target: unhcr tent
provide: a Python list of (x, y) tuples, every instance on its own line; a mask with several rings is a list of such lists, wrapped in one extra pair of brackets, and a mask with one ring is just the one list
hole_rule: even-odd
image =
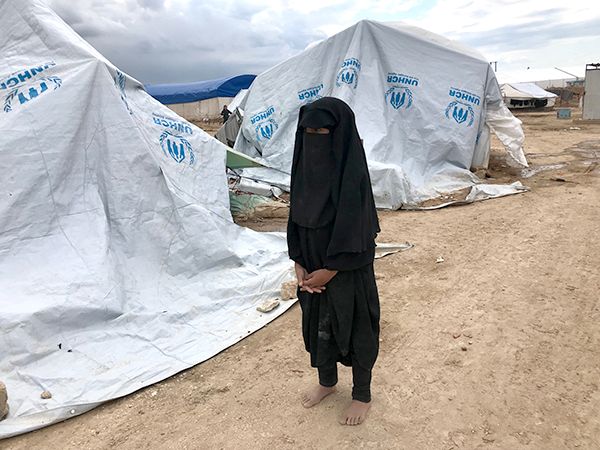
[[(0, 203), (0, 377), (8, 389), (10, 413), (0, 424), (0, 439), (48, 425), (82, 413), (108, 400), (129, 394), (209, 358), (267, 323), (288, 308), (289, 301), (267, 316), (256, 311), (257, 302), (278, 297), (281, 282), (291, 278), (284, 236), (249, 231), (232, 223), (225, 172), (226, 147), (149, 96), (142, 85), (109, 63), (39, 0), (0, 0), (0, 178), (3, 182)], [(40, 399), (42, 391), (51, 391), (52, 399)]]
[(167, 106), (172, 110), (188, 120), (200, 121), (206, 118), (212, 119), (219, 118), (223, 105), (228, 105), (239, 92), (248, 88), (256, 77), (255, 75), (241, 75), (193, 83), (179, 84), (147, 85), (145, 87), (150, 95)]
[(557, 95), (551, 92), (545, 90), (533, 83), (506, 83), (501, 86), (502, 93), (505, 103), (508, 108), (535, 108), (550, 107), (554, 106)]
[[(487, 166), (489, 154), (489, 128), (493, 129), (504, 144), (512, 164), (523, 167), (527, 165), (521, 146), (524, 138), (519, 122), (504, 106), (500, 89), (490, 65), (481, 54), (463, 45), (414, 27), (400, 23), (386, 24), (370, 21), (361, 21), (353, 26), (308, 48), (257, 77), (242, 104), (244, 119), (235, 148), (279, 170), (267, 172), (260, 168), (249, 171), (253, 176), (288, 188), (296, 126), (300, 107), (324, 96), (333, 96), (346, 101), (355, 112), (359, 132), (364, 141), (377, 206), (387, 208), (416, 207), (426, 200), (447, 197), (449, 193), (481, 184), (481, 180), (470, 172), (471, 166)], [(484, 185), (472, 190), (470, 199), (480, 198), (523, 191), (521, 186), (510, 187)]]

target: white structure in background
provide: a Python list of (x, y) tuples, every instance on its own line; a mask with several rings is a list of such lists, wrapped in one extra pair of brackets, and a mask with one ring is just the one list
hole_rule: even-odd
[(600, 120), (600, 64), (589, 64), (586, 66), (585, 85), (585, 93), (583, 103), (583, 120)]
[(584, 73), (582, 67), (566, 67), (562, 69), (553, 68), (533, 69), (510, 71), (499, 71), (495, 74), (500, 84), (515, 83), (533, 83), (543, 89), (547, 89), (552, 87), (561, 88), (568, 87), (572, 83), (583, 79)]
[[(361, 21), (261, 74), (254, 81), (242, 105), (245, 115), (235, 148), (278, 170), (256, 169), (247, 170), (250, 176), (288, 188), (294, 141), (300, 107), (324, 96), (338, 97), (348, 103), (355, 113), (359, 132), (364, 141), (377, 206), (385, 208), (413, 208), (432, 198), (451, 203), (450, 194), (483, 183), (469, 169), (473, 166), (488, 166), (490, 128), (498, 135), (507, 150), (507, 161), (517, 166), (528, 166), (521, 147), (524, 137), (520, 123), (504, 105), (500, 88), (488, 61), (479, 52), (464, 45), (415, 27), (399, 22), (385, 24), (372, 21)], [(504, 193), (522, 192), (520, 187), (500, 186)]]
[(506, 105), (510, 109), (529, 108), (534, 108), (553, 107), (558, 96), (556, 94), (546, 91), (533, 83), (509, 83), (501, 85), (502, 94)]

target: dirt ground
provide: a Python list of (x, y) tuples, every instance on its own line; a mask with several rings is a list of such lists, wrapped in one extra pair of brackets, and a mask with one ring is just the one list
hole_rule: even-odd
[[(340, 426), (337, 421), (351, 394), (350, 371), (342, 369), (338, 391), (310, 410), (299, 404), (300, 395), (317, 381), (301, 340), (298, 304), (272, 323), (208, 361), (157, 384), (65, 422), (0, 442), (1, 450), (170, 449), (246, 450), (251, 449), (408, 449), (412, 450), (499, 449), (600, 449), (600, 275), (600, 166), (600, 125), (584, 125), (556, 118), (556, 112), (520, 113), (526, 135), (525, 149), (532, 170), (512, 170), (503, 163), (501, 145), (494, 139), (489, 175), (502, 184), (518, 180), (532, 189), (527, 193), (434, 211), (382, 211), (380, 242), (410, 242), (415, 248), (375, 261), (382, 310), (380, 355), (373, 374), (373, 406), (365, 423), (356, 427)], [(280, 229), (284, 220), (248, 222), (254, 229)], [(573, 109), (573, 118), (581, 118), (581, 110)]]

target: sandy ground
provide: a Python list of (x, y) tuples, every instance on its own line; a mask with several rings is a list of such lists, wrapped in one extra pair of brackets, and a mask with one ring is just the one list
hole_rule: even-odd
[[(551, 170), (525, 172), (507, 168), (500, 157), (500, 144), (494, 140), (490, 176), (503, 183), (519, 180), (532, 189), (528, 193), (428, 212), (380, 212), (380, 242), (411, 242), (415, 248), (375, 261), (382, 309), (381, 352), (373, 374), (373, 406), (365, 423), (357, 427), (340, 426), (336, 421), (349, 400), (351, 385), (349, 370), (342, 370), (338, 391), (308, 411), (299, 404), (300, 394), (314, 385), (316, 377), (301, 343), (299, 305), (295, 306), (271, 324), (208, 361), (133, 395), (108, 403), (84, 415), (26, 435), (0, 441), (2, 450), (71, 449), (217, 449), (408, 449), (412, 450), (495, 449), (600, 449), (600, 305), (599, 300), (600, 232), (600, 125), (582, 125), (556, 118), (556, 113), (520, 113), (526, 134), (526, 152), (533, 168), (556, 166)], [(281, 221), (251, 221), (252, 228), (268, 230), (281, 227)], [(573, 109), (575, 119), (582, 113)]]

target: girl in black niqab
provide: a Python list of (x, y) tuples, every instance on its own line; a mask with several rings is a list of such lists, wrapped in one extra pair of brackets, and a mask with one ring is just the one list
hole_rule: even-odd
[(364, 150), (356, 127), (354, 114), (348, 105), (339, 99), (325, 97), (301, 108), (296, 136), (292, 168), (290, 217), (288, 223), (288, 243), (289, 255), (295, 262), (298, 285), (298, 296), (302, 311), (302, 331), (306, 349), (310, 353), (311, 365), (319, 370), (319, 385), (303, 397), (302, 402), (305, 407), (314, 406), (335, 389), (337, 381), (337, 362), (352, 367), (353, 375), (352, 401), (340, 420), (342, 424), (357, 425), (363, 422), (371, 403), (370, 386), (372, 368), (377, 357), (379, 340), (379, 303), (373, 268), (375, 240), (379, 227)]

